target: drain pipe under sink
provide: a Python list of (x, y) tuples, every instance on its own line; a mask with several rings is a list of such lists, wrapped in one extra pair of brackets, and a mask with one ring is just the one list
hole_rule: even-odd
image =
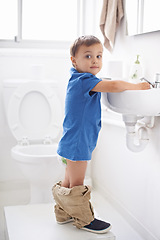
[[(148, 127), (145, 123), (141, 122), (140, 123), (141, 126), (138, 129), (136, 129), (137, 122), (138, 120), (144, 118), (142, 117), (138, 117), (134, 115), (123, 115), (123, 120), (125, 123), (127, 133), (126, 134), (126, 144), (128, 149), (133, 152), (139, 152), (144, 150), (149, 141), (148, 132)], [(146, 126), (142, 126), (143, 124)]]
[(147, 128), (143, 127), (140, 127), (138, 130), (138, 132), (141, 132), (141, 136), (138, 139), (138, 144), (135, 143), (136, 137), (136, 132), (133, 132), (127, 131), (126, 136), (126, 144), (129, 150), (131, 150), (133, 152), (139, 152), (145, 149), (145, 148), (149, 141)]

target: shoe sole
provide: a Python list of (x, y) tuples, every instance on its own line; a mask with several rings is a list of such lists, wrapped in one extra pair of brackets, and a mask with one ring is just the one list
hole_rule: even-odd
[(102, 230), (97, 230), (89, 229), (84, 227), (80, 228), (80, 229), (94, 233), (103, 234), (103, 233), (107, 233), (109, 231), (111, 231), (109, 230), (113, 227), (111, 226), (107, 228)]
[(74, 219), (72, 218), (65, 221), (61, 222), (59, 222), (57, 221), (58, 224), (64, 224), (69, 223), (74, 221)]

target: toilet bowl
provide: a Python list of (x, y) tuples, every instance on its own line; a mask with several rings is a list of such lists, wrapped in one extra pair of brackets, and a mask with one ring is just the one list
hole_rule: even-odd
[(4, 82), (4, 96), (7, 118), (9, 127), (13, 135), (17, 140), (17, 145), (11, 149), (11, 155), (17, 165), (30, 183), (31, 192), (30, 197), (30, 203), (38, 203), (51, 202), (52, 198), (51, 189), (54, 183), (62, 177), (64, 169), (58, 158), (56, 151), (57, 149), (57, 139), (60, 131), (62, 118), (61, 109), (61, 105), (55, 90), (56, 90), (56, 84), (52, 81), (37, 81), (25, 80), (20, 82), (17, 80), (8, 80)]

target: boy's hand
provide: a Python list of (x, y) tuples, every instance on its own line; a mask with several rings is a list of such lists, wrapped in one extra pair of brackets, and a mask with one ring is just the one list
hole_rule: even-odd
[(146, 82), (144, 82), (136, 84), (137, 90), (145, 90), (150, 89), (151, 84), (150, 86), (150, 84)]

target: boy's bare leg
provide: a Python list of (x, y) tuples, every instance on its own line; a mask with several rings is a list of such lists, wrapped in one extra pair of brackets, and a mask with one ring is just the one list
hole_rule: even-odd
[(61, 186), (66, 187), (72, 188), (72, 187), (76, 186), (83, 185), (86, 171), (87, 165), (87, 161), (73, 161), (67, 160), (67, 165), (66, 170), (65, 177), (64, 181), (63, 181)]
[(62, 182), (61, 186), (64, 187), (69, 188), (70, 186), (69, 178), (68, 173), (68, 169), (67, 171), (68, 167), (66, 165), (65, 173), (65, 177), (63, 181)]

